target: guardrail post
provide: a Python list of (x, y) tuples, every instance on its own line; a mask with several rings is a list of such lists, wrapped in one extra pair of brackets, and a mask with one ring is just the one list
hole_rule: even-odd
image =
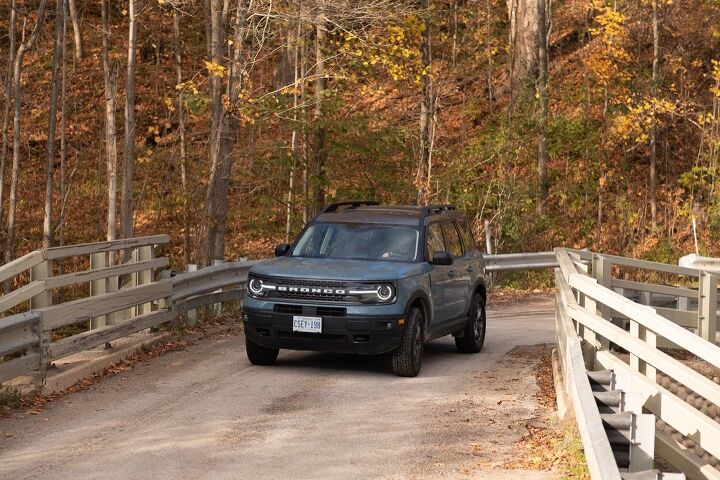
[[(101, 253), (90, 254), (90, 270), (100, 270), (107, 267), (106, 253)], [(101, 279), (97, 280), (90, 281), (90, 296), (95, 296), (107, 293), (107, 287), (105, 279)], [(106, 316), (99, 316), (91, 319), (90, 325), (90, 329), (96, 329), (106, 325)]]
[[(610, 261), (600, 254), (593, 254), (592, 267), (593, 275), (599, 285), (610, 290), (612, 278), (611, 275), (611, 265)], [(599, 305), (596, 310), (597, 314), (606, 320), (610, 320), (611, 314), (609, 310), (604, 305)], [(599, 344), (601, 349), (605, 350), (609, 350), (609, 340), (600, 337)]]
[[(222, 303), (217, 303), (212, 305), (212, 311), (214, 316), (220, 316), (222, 313)], [(212, 262), (212, 266), (224, 264), (226, 262), (222, 259), (214, 259)], [(222, 288), (218, 289), (213, 293), (218, 293), (222, 291)]]
[(699, 297), (698, 320), (698, 335), (714, 344), (716, 342), (717, 322), (717, 277), (709, 272), (701, 271), (699, 279)]
[[(197, 325), (198, 317), (197, 310), (193, 309), (186, 312), (186, 324), (191, 327)], [(198, 270), (198, 264), (186, 264), (186, 272), (194, 272)]]

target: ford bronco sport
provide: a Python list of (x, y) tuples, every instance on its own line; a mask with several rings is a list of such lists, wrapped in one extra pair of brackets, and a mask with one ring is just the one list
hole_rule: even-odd
[(392, 353), (393, 371), (400, 376), (416, 376), (420, 371), (425, 341), (452, 334), (459, 352), (476, 353), (482, 349), (486, 332), (484, 266), (482, 256), (476, 248), (467, 222), (455, 207), (447, 205), (409, 207), (381, 206), (375, 202), (355, 201), (332, 204), (307, 224), (293, 244), (279, 244), (275, 250), (276, 259), (255, 265), (249, 272), (243, 309), (247, 354), (252, 365), (274, 364), (280, 348), (364, 354)]

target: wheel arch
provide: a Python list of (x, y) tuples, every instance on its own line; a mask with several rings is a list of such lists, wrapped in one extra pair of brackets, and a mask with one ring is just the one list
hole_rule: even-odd
[(422, 291), (418, 291), (413, 294), (409, 299), (406, 304), (405, 312), (409, 313), (411, 308), (415, 307), (419, 307), (424, 317), (426, 322), (426, 326), (432, 322), (432, 312), (429, 300), (426, 294)]

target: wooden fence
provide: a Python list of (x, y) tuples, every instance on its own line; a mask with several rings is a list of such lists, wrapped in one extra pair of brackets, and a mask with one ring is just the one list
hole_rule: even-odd
[[(0, 382), (32, 372), (41, 382), (49, 364), (56, 360), (176, 319), (181, 314), (205, 305), (242, 300), (248, 270), (255, 262), (228, 262), (194, 272), (181, 274), (171, 278), (167, 269), (169, 262), (167, 257), (157, 255), (161, 247), (169, 242), (169, 235), (153, 236), (71, 246), (57, 247), (36, 251), (0, 267), (0, 282), (13, 282), (16, 288), (0, 298), (0, 336)], [(59, 274), (60, 261), (65, 265), (80, 265), (82, 270)], [(76, 298), (59, 303), (64, 289), (74, 292)]]
[[(584, 359), (589, 370), (606, 369), (626, 373), (630, 389), (641, 393), (643, 410), (654, 414), (659, 422), (655, 438), (655, 452), (692, 479), (720, 479), (720, 470), (713, 467), (720, 455), (720, 417), (716, 417), (720, 400), (720, 386), (658, 346), (669, 345), (713, 368), (720, 368), (720, 348), (716, 344), (716, 279), (712, 275), (692, 269), (566, 249), (556, 249), (560, 268), (556, 277), (560, 305), (570, 319), (583, 344)], [(700, 284), (698, 291), (684, 286), (660, 285), (612, 278), (612, 264), (688, 277)], [(676, 312), (667, 307), (650, 306), (654, 293), (675, 298)], [(644, 304), (633, 302), (616, 288), (639, 290)], [(699, 304), (698, 312), (686, 312), (682, 299), (695, 298)]]

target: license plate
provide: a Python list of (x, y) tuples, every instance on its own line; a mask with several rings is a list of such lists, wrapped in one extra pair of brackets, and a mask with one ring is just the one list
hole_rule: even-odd
[(293, 331), (299, 332), (318, 333), (322, 333), (322, 317), (297, 316), (293, 316)]

